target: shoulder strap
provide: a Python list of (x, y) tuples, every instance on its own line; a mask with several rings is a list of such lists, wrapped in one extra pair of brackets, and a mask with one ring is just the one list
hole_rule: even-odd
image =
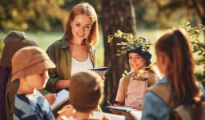
[(168, 102), (169, 104), (169, 100), (171, 96), (171, 86), (166, 83), (162, 83), (164, 84), (160, 84), (155, 86), (152, 86), (147, 90), (153, 92), (155, 94), (159, 97), (171, 108), (173, 107), (169, 106)]
[(124, 93), (126, 99), (127, 96), (127, 90), (128, 92), (127, 88), (128, 90), (128, 86), (132, 73), (131, 71), (129, 74), (128, 72), (128, 76), (127, 74), (123, 79)]
[(154, 84), (155, 84), (156, 80), (155, 79), (155, 73), (151, 71), (150, 70), (148, 77), (147, 82), (150, 83), (150, 86)]

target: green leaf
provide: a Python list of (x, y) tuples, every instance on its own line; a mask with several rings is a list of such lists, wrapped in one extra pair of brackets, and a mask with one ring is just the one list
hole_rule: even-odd
[(108, 37), (108, 43), (110, 43), (113, 39), (113, 37)]

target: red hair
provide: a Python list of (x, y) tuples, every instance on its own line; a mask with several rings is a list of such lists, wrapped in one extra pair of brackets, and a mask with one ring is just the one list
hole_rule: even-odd
[(78, 15), (86, 15), (90, 17), (91, 17), (93, 24), (92, 23), (92, 28), (90, 32), (90, 36), (89, 34), (87, 41), (88, 39), (88, 41), (91, 45), (95, 45), (98, 41), (98, 30), (97, 15), (93, 7), (88, 3), (80, 3), (73, 7), (73, 8), (70, 13), (68, 17), (65, 33), (64, 38), (68, 40), (72, 39), (73, 35), (72, 34), (70, 22), (74, 20), (74, 18)]
[(197, 82), (196, 81), (194, 77), (194, 61), (192, 55), (191, 43), (190, 42), (188, 38), (188, 36), (183, 29), (177, 29), (172, 32), (166, 34), (161, 37), (156, 43), (155, 47), (157, 54), (159, 51), (165, 53), (168, 57), (170, 62), (167, 69), (168, 73), (167, 72), (168, 79), (170, 82), (172, 86), (172, 97), (171, 104), (173, 104), (177, 105), (176, 103), (180, 104), (188, 100), (193, 101), (193, 100), (196, 102), (201, 100), (202, 93)]

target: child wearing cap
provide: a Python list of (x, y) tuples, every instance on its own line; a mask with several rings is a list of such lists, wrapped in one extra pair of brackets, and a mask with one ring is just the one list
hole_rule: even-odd
[[(127, 51), (127, 55), (130, 67), (134, 70), (125, 76), (120, 79), (119, 85), (116, 98), (116, 101), (119, 102), (118, 106), (124, 106), (133, 108), (141, 110), (141, 107), (144, 94), (147, 88), (157, 82), (159, 79), (158, 75), (152, 70), (153, 69), (148, 68), (151, 62), (151, 53), (147, 51), (142, 51), (142, 46), (138, 47), (133, 50)], [(142, 37), (139, 38), (145, 40), (146, 40), (146, 38)], [(140, 72), (143, 71), (148, 71), (143, 73), (140, 73)]]
[(101, 102), (103, 93), (103, 82), (101, 78), (96, 72), (91, 71), (87, 70), (89, 71), (85, 71), (79, 72), (75, 74), (71, 77), (70, 89), (70, 103), (73, 107), (75, 110), (75, 111), (72, 117), (71, 116), (68, 120), (74, 120), (81, 119), (79, 120), (88, 119), (90, 120), (95, 119), (95, 120), (102, 119), (107, 119), (109, 118), (105, 116), (102, 118), (93, 118), (93, 112), (97, 107), (100, 102)]
[[(14, 101), (15, 95), (19, 85), (19, 81), (17, 79), (15, 82), (11, 82), (11, 75), (12, 77), (11, 71), (12, 67), (11, 62), (13, 55), (20, 49), (27, 46), (37, 46), (37, 44), (31, 39), (26, 36), (24, 32), (16, 31), (11, 31), (6, 37), (4, 40), (4, 46), (2, 54), (0, 61), (0, 79), (1, 83), (0, 92), (0, 99), (0, 108), (1, 106), (0, 113), (0, 120), (2, 119), (2, 120), (6, 119), (7, 120), (13, 120), (13, 115)], [(55, 95), (50, 93), (44, 96), (49, 102), (51, 105), (55, 100)]]
[(55, 66), (46, 53), (41, 49), (33, 46), (34, 47), (25, 47), (16, 52), (12, 58), (12, 73), (13, 75), (11, 81), (13, 82), (17, 80), (19, 80), (19, 85), (15, 99), (13, 115), (13, 119), (16, 120), (20, 119), (27, 120), (53, 120), (55, 119), (51, 110), (50, 106), (48, 102), (41, 94), (37, 89), (43, 89), (45, 86), (47, 82), (48, 78), (48, 69), (53, 68), (55, 68)]

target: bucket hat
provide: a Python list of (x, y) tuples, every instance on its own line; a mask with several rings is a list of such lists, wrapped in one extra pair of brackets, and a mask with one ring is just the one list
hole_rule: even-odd
[(22, 48), (26, 46), (37, 46), (37, 45), (34, 41), (27, 37), (26, 37), (24, 32), (17, 31), (13, 31), (9, 33), (6, 37), (3, 42), (4, 42), (5, 45), (4, 46), (1, 59), (0, 61), (0, 65), (6, 67), (11, 67), (11, 61), (12, 57), (16, 51), (17, 51)]
[(56, 67), (54, 63), (52, 62), (48, 56), (41, 48), (33, 46), (28, 46), (30, 47), (25, 47), (17, 51), (12, 58), (12, 73), (13, 75), (11, 80), (12, 82), (21, 77), (25, 77), (34, 74), (41, 73), (43, 70), (51, 68), (55, 68)]
[[(143, 58), (150, 63), (151, 63), (151, 58), (152, 56), (150, 52), (146, 51), (142, 51), (142, 46), (139, 47), (133, 50), (127, 51), (127, 58), (129, 54), (132, 53), (136, 53), (142, 57)], [(141, 39), (146, 40), (146, 38), (144, 37), (138, 37)], [(148, 48), (147, 47), (147, 49), (148, 49)]]

